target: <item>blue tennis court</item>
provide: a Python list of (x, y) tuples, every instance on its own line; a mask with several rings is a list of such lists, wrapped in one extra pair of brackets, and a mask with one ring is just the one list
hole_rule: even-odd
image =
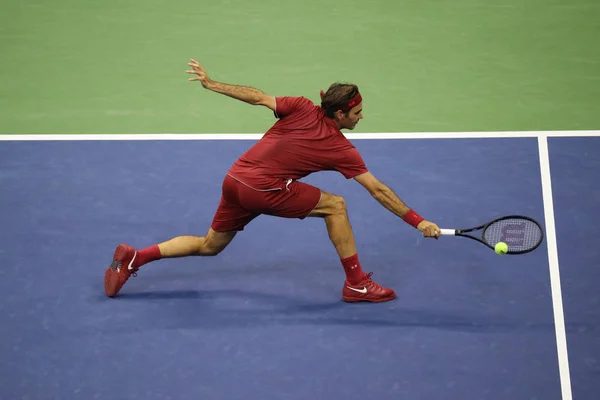
[[(384, 209), (357, 184), (336, 173), (319, 173), (304, 180), (346, 198), (363, 268), (399, 294), (395, 301), (379, 304), (346, 304), (340, 299), (344, 273), (321, 219), (287, 220), (263, 216), (255, 220), (217, 257), (162, 260), (143, 267), (114, 300), (104, 297), (103, 276), (118, 242), (143, 247), (183, 234), (204, 235), (218, 203), (222, 178), (234, 159), (252, 144), (252, 140), (99, 140), (3, 140), (0, 144), (0, 239), (0, 286), (5, 300), (0, 303), (2, 399), (181, 399), (185, 398), (222, 399), (378, 399), (561, 399), (567, 382), (574, 399), (594, 399), (600, 389), (600, 274), (597, 261), (600, 251), (593, 241), (599, 234), (600, 137), (548, 137), (557, 247), (547, 240), (535, 252), (520, 256), (499, 256), (476, 242), (460, 238), (422, 239), (418, 232)], [(371, 171), (421, 214), (443, 228), (468, 228), (506, 214), (527, 214), (546, 226), (540, 154), (537, 137), (455, 138), (353, 140)], [(568, 360), (557, 333), (549, 251), (558, 251), (565, 325)], [(561, 357), (570, 370), (559, 370)]]

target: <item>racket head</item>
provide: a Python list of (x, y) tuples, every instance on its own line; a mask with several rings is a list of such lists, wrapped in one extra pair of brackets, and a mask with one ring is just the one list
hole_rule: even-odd
[(484, 243), (493, 249), (498, 242), (503, 242), (507, 244), (508, 248), (507, 254), (522, 254), (530, 252), (538, 248), (544, 239), (544, 231), (541, 225), (534, 219), (530, 217), (519, 215), (508, 215), (494, 220), (485, 225), (482, 234), (482, 239)]

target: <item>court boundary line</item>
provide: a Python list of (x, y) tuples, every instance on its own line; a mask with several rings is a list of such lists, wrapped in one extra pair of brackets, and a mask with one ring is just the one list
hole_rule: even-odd
[[(115, 133), (113, 134), (0, 134), (0, 141), (104, 141), (135, 140), (259, 140), (264, 134), (250, 133), (164, 133), (148, 134), (144, 133), (132, 134)], [(401, 140), (408, 139), (466, 139), (471, 138), (475, 139), (492, 138), (528, 138), (551, 137), (600, 137), (600, 130), (572, 130), (556, 131), (504, 131), (440, 132), (392, 132), (370, 133), (343, 133), (347, 138), (353, 140), (360, 140), (367, 139), (372, 140), (397, 139)]]
[(555, 332), (562, 396), (562, 400), (572, 400), (572, 393), (568, 353), (561, 285), (554, 211), (552, 185), (548, 141), (548, 137), (539, 135), (538, 138), (538, 147), (544, 211), (546, 231), (546, 235), (552, 300), (553, 304), (553, 308)]
[[(548, 138), (567, 138), (600, 137), (600, 130), (573, 130), (569, 131), (513, 131), (479, 132), (422, 132), (344, 133), (350, 140), (383, 140), (428, 139), (469, 139), (536, 138), (538, 145), (539, 161), (542, 190), (550, 278), (559, 372), (562, 396), (562, 400), (572, 400), (572, 394), (564, 312), (561, 287), (552, 189), (548, 143)], [(166, 140), (259, 140), (264, 134), (219, 134), (215, 133), (201, 134), (194, 133), (188, 134), (162, 133), (164, 134), (0, 134), (0, 141), (81, 141)]]

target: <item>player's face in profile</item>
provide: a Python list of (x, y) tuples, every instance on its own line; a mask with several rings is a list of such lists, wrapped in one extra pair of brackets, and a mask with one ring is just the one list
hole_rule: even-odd
[(353, 130), (357, 124), (358, 124), (359, 120), (363, 118), (362, 109), (362, 102), (356, 106), (349, 111), (347, 115), (343, 114), (341, 121), (340, 120), (342, 129), (348, 129)]

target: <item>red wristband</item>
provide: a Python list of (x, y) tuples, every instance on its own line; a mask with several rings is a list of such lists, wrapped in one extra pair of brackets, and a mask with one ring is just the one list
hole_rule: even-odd
[(420, 222), (421, 222), (425, 219), (412, 210), (410, 210), (403, 216), (403, 220), (409, 224), (416, 228)]

